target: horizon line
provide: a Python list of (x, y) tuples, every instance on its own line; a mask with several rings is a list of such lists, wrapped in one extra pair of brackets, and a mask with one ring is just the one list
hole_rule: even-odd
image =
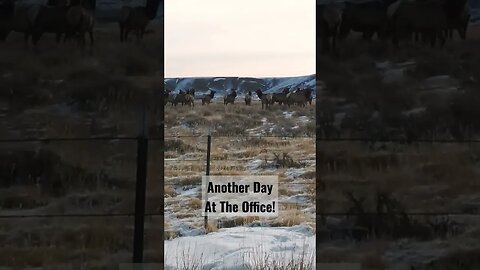
[(164, 79), (176, 79), (183, 78), (181, 79), (196, 78), (255, 78), (259, 79), (272, 78), (288, 78), (303, 77), (314, 76), (317, 74), (315, 73), (311, 74), (305, 75), (283, 76), (261, 76), (257, 77), (253, 76), (189, 76), (169, 77), (164, 77)]

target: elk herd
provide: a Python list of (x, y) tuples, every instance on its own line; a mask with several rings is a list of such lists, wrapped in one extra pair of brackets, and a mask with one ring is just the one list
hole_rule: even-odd
[[(88, 32), (91, 46), (94, 42), (93, 32), (95, 25), (95, 16), (96, 0), (47, 0), (46, 4), (42, 5), (41, 4), (17, 5), (16, 0), (0, 0), (0, 41), (5, 41), (11, 32), (23, 33), (26, 44), (31, 41), (34, 46), (38, 43), (43, 34), (48, 33), (55, 34), (57, 43), (61, 43), (62, 37), (64, 42), (72, 38), (76, 38), (78, 44), (85, 45), (86, 41), (85, 36)], [(160, 0), (147, 0), (145, 6), (129, 7), (131, 6), (124, 6), (120, 9), (116, 18), (120, 29), (120, 41), (123, 42), (127, 40), (130, 32), (134, 32), (138, 40), (143, 39), (148, 23), (155, 18), (160, 4)]]
[(333, 3), (317, 5), (317, 27), (323, 53), (336, 50), (338, 42), (344, 40), (352, 31), (360, 33), (364, 39), (370, 40), (375, 36), (380, 40), (390, 40), (395, 46), (399, 46), (400, 41), (405, 40), (428, 43), (434, 48), (438, 43), (442, 47), (448, 39), (453, 39), (453, 34), (456, 30), (461, 39), (465, 39), (467, 29), (470, 19), (470, 9), (467, 0), (371, 0), (355, 3), (347, 1), (343, 4)]
[[(280, 93), (267, 94), (258, 89), (255, 92), (261, 103), (262, 109), (268, 109), (276, 103), (280, 105), (295, 106), (305, 107), (307, 104), (312, 105), (312, 98), (313, 89), (309, 88), (300, 89), (299, 87), (295, 91), (290, 91), (287, 87)], [(172, 106), (176, 106), (179, 104), (194, 107), (195, 95), (195, 90), (194, 88), (186, 90), (180, 90), (178, 94), (174, 94), (171, 90), (165, 90), (164, 95), (164, 105), (171, 103)], [(223, 105), (234, 104), (238, 95), (237, 90), (233, 89), (228, 94), (223, 97)], [(202, 105), (206, 105), (210, 104), (215, 96), (216, 92), (217, 91), (211, 90), (209, 92), (201, 96)], [(245, 92), (244, 99), (245, 105), (250, 106), (252, 105), (252, 91)]]

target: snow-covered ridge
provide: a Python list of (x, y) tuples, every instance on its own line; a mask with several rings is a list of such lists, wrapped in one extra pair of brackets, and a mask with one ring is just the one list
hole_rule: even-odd
[(216, 96), (222, 96), (232, 89), (236, 89), (240, 96), (249, 91), (253, 92), (260, 88), (263, 92), (270, 93), (275, 93), (280, 92), (285, 88), (302, 88), (306, 87), (315, 88), (315, 75), (306, 75), (308, 76), (291, 77), (269, 78), (236, 77), (202, 77), (180, 78), (167, 78), (164, 80), (166, 89), (175, 92), (175, 93), (183, 89), (195, 88), (196, 93), (206, 93), (212, 90), (216, 91)]

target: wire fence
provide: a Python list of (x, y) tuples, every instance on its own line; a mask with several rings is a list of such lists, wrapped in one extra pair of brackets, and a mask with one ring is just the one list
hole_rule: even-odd
[[(317, 141), (322, 142), (382, 142), (403, 143), (407, 140), (397, 139), (380, 138), (376, 139), (359, 137), (335, 138), (325, 138), (308, 135), (241, 135), (237, 136), (227, 135), (215, 135), (214, 138), (313, 138)], [(47, 143), (57, 141), (133, 141), (138, 139), (138, 137), (133, 137), (129, 136), (121, 137), (114, 136), (112, 137), (58, 137), (36, 138), (4, 138), (0, 139), (0, 143), (38, 142)], [(415, 143), (462, 143), (460, 144), (469, 143), (480, 143), (480, 139), (414, 139), (407, 142), (414, 144)], [(148, 137), (148, 141), (162, 141), (166, 139), (177, 138), (207, 138), (208, 135), (167, 135), (163, 137)]]
[[(103, 141), (113, 142), (130, 141), (136, 141), (139, 137), (125, 136), (100, 136), (98, 137), (72, 137), (38, 138), (4, 138), (0, 139), (0, 144), (13, 143), (37, 143), (70, 142)], [(90, 213), (92, 214), (76, 213), (48, 214), (27, 214), (21, 215), (7, 214), (0, 214), (0, 219), (19, 218), (61, 218), (100, 217), (123, 217), (134, 216), (136, 212), (127, 212), (123, 213)], [(305, 138), (308, 139), (313, 139), (317, 142), (369, 142), (373, 140), (366, 138), (341, 138), (333, 139), (317, 138), (313, 136), (299, 136), (277, 135), (262, 135), (232, 136), (218, 135), (213, 138), (232, 138), (237, 139), (260, 138), (297, 139)], [(408, 212), (404, 214), (415, 216), (450, 216), (469, 215), (471, 216), (480, 215), (480, 213), (437, 212), (420, 212), (418, 213)], [(457, 143), (480, 143), (480, 140), (473, 139), (471, 140), (415, 140), (414, 143), (454, 144)], [(161, 141), (179, 138), (185, 138), (206, 139), (209, 135), (167, 135), (163, 138), (159, 137), (148, 137), (148, 141)], [(170, 163), (175, 164), (183, 162), (205, 162), (205, 158), (189, 159), (173, 159), (165, 158), (164, 161), (165, 166), (167, 169)], [(314, 189), (315, 181), (311, 182), (279, 181), (279, 185), (306, 186)], [(323, 212), (317, 214), (324, 216), (338, 216), (347, 215), (347, 212)], [(143, 214), (145, 216), (163, 216), (164, 212), (152, 212)], [(175, 186), (177, 183), (169, 182), (164, 182), (164, 186)], [(190, 187), (200, 187), (201, 183), (189, 184)], [(396, 142), (401, 142), (397, 140), (377, 140), (375, 141)]]
[[(0, 220), (35, 219), (111, 218), (134, 217), (133, 252), (134, 262), (141, 262), (143, 257), (145, 217), (159, 216), (163, 218), (163, 203), (159, 201), (160, 207), (159, 211), (146, 211), (146, 184), (148, 160), (148, 141), (163, 142), (163, 138), (146, 138), (145, 134), (136, 137), (120, 136), (38, 138), (8, 138), (0, 139), (0, 147), (5, 148), (0, 155), (2, 159), (0, 166), (2, 181), (0, 185), (5, 190), (12, 188), (19, 191), (25, 187), (25, 194), (40, 194), (40, 204), (35, 199), (13, 194), (7, 198), (1, 198), (1, 206)], [(95, 199), (95, 192), (99, 192), (100, 196), (110, 195), (114, 200), (125, 201), (131, 196), (135, 198), (135, 207), (133, 211), (122, 211), (126, 206), (116, 203), (108, 205), (109, 199)], [(50, 206), (60, 198), (60, 209), (69, 206), (69, 210), (48, 210), (41, 206)], [(118, 156), (122, 156), (120, 164), (111, 164)], [(84, 208), (83, 202), (90, 200), (87, 204), (91, 208)], [(123, 144), (126, 148), (116, 147), (115, 143)], [(163, 158), (163, 150), (156, 154)], [(59, 213), (41, 213), (43, 212), (61, 212)]]
[[(120, 136), (76, 137), (38, 138), (6, 138), (0, 139), (0, 146), (10, 146), (15, 144), (40, 143), (47, 146), (57, 143), (71, 143), (78, 142), (85, 143), (96, 142), (100, 144), (115, 143), (137, 145), (137, 151), (142, 140), (146, 147), (145, 151), (155, 154), (160, 154), (151, 151), (160, 151), (163, 160), (161, 165), (164, 172), (174, 165), (196, 163), (197, 174), (205, 175), (207, 153), (206, 148), (208, 136), (204, 134), (186, 135), (172, 135), (168, 134), (164, 137)], [(373, 140), (369, 138), (319, 138), (314, 136), (282, 135), (251, 135), (237, 136), (213, 135), (212, 166), (219, 162), (224, 162), (236, 164), (240, 162), (245, 162), (245, 158), (228, 157), (223, 159), (214, 155), (222, 152), (225, 145), (238, 150), (242, 145), (235, 145), (235, 142), (246, 142), (250, 139), (262, 139), (280, 142), (285, 141), (306, 140), (312, 147), (307, 151), (312, 151), (315, 161), (315, 175), (308, 179), (299, 178), (292, 181), (279, 180), (279, 188), (301, 190), (314, 194), (313, 201), (309, 202), (291, 200), (285, 202), (295, 205), (296, 209), (302, 211), (309, 207), (313, 206), (316, 210), (308, 213), (318, 228), (327, 217), (347, 217), (353, 214), (347, 211), (329, 211), (319, 205), (320, 201), (316, 199), (321, 192), (319, 188), (319, 169), (321, 165), (318, 161), (318, 156), (315, 152), (315, 147), (324, 144), (351, 143), (390, 142), (406, 143), (402, 140)], [(167, 181), (159, 179), (163, 187), (161, 196), (164, 200), (160, 209), (153, 211), (143, 208), (141, 212), (133, 211), (102, 211), (86, 213), (75, 213), (75, 211), (67, 211), (63, 213), (50, 213), (46, 214), (32, 213), (15, 213), (11, 211), (0, 213), (0, 221), (11, 220), (15, 222), (19, 219), (25, 220), (32, 219), (77, 219), (100, 218), (127, 218), (135, 217), (135, 237), (134, 252), (138, 261), (143, 251), (143, 226), (146, 222), (144, 218), (160, 217), (162, 219), (161, 226), (162, 233), (166, 233), (163, 228), (167, 212), (164, 207), (168, 205), (163, 188), (178, 186), (175, 180)], [(480, 211), (470, 213), (454, 211), (408, 211), (404, 212), (389, 212), (390, 215), (397, 215), (401, 216), (433, 218), (440, 217), (450, 217), (454, 219), (462, 217), (480, 217)], [(176, 157), (165, 157), (167, 144), (180, 139), (190, 139), (197, 142), (200, 150), (194, 155), (189, 155), (188, 149), (182, 154), (175, 150)], [(408, 143), (413, 144), (469, 144), (480, 143), (480, 140), (473, 139), (469, 140), (438, 140), (416, 140)], [(216, 218), (217, 228), (225, 228), (233, 225), (220, 218)], [(136, 159), (137, 170), (139, 166), (138, 156), (142, 153), (138, 152), (135, 158), (135, 152), (129, 152), (131, 162)], [(270, 149), (270, 155), (273, 148), (280, 152), (285, 148), (281, 143)], [(199, 188), (201, 183), (188, 183), (188, 188)], [(369, 211), (361, 213), (366, 216), (374, 216), (379, 213)], [(138, 204), (138, 191), (146, 188), (136, 185), (135, 190)], [(154, 142), (162, 145), (158, 150), (147, 142)], [(145, 205), (145, 194), (140, 194), (140, 204)], [(271, 171), (259, 169), (260, 174)], [(148, 159), (140, 162), (144, 165), (150, 161)], [(215, 166), (212, 170), (212, 175), (216, 174)], [(141, 179), (137, 173), (137, 182)], [(305, 159), (312, 159), (304, 155)], [(222, 145), (217, 144), (222, 140)], [(141, 234), (142, 239), (138, 240)]]
[[(129, 213), (105, 214), (104, 213), (94, 214), (47, 214), (13, 215), (0, 215), (0, 219), (4, 219), (43, 218), (79, 218), (102, 217), (131, 217), (135, 216), (135, 212), (131, 212)], [(388, 214), (397, 215), (418, 216), (480, 216), (480, 213), (466, 213), (444, 212), (391, 212)], [(324, 212), (320, 213), (317, 213), (316, 216), (348, 216), (353, 214), (346, 212)], [(147, 217), (164, 216), (164, 213), (145, 213), (144, 216)], [(364, 212), (365, 215), (372, 215), (377, 214), (376, 212)]]
[[(322, 143), (332, 143), (333, 146), (336, 143), (346, 143), (351, 142), (356, 143), (387, 142), (400, 143), (405, 144), (405, 140), (387, 139), (379, 140), (368, 138), (319, 138), (312, 136), (296, 136), (274, 135), (248, 135), (244, 136), (233, 137), (239, 140), (253, 138), (273, 138), (290, 140), (301, 139), (314, 139), (317, 146)], [(388, 212), (392, 215), (399, 215), (431, 217), (448, 216), (480, 216), (480, 211), (477, 213), (469, 213), (454, 211), (427, 211), (409, 211), (405, 212)], [(480, 141), (472, 139), (468, 140), (431, 139), (425, 139), (423, 140), (415, 140), (408, 143), (408, 145), (412, 145), (417, 144), (421, 145), (430, 144), (453, 144), (458, 143), (462, 144), (475, 143), (479, 143)], [(182, 158), (177, 157), (175, 158), (165, 158), (165, 168), (183, 163), (192, 163), (199, 162), (204, 167), (205, 158), (194, 158), (190, 157)], [(314, 189), (318, 188), (318, 184), (315, 180), (312, 182), (298, 182), (280, 181), (278, 182), (279, 186), (287, 185), (292, 186), (306, 186), (307, 188)], [(351, 213), (344, 211), (337, 212), (319, 211), (319, 208), (317, 204), (317, 210), (315, 214), (317, 218), (328, 216), (349, 216)], [(174, 136), (170, 135), (166, 137), (166, 141), (184, 138), (189, 138), (200, 139), (204, 143), (208, 142), (206, 141), (207, 135), (180, 135)], [(165, 186), (176, 186), (180, 185), (173, 180), (172, 182), (166, 182)], [(201, 183), (189, 183), (188, 188), (200, 187)], [(373, 215), (378, 214), (375, 212), (364, 211), (363, 215)], [(224, 136), (218, 135), (213, 138), (230, 138), (234, 136)], [(298, 203), (301, 208), (306, 204)], [(234, 159), (230, 162), (238, 162), (239, 160)], [(317, 160), (316, 170), (320, 165)], [(317, 181), (318, 181), (318, 173), (316, 176)]]
[[(55, 142), (75, 142), (98, 141), (118, 142), (125, 141), (136, 141), (139, 137), (127, 136), (100, 136), (96, 137), (61, 137), (39, 138), (0, 138), (0, 144), (13, 143), (43, 143), (47, 144)], [(317, 142), (371, 142), (373, 139), (365, 138), (317, 138), (313, 136), (281, 135), (246, 135), (238, 136), (216, 135), (212, 138), (233, 138), (237, 139), (260, 138), (297, 139), (306, 138), (313, 139)], [(136, 212), (129, 212), (125, 213), (106, 213), (84, 214), (69, 213), (38, 215), (34, 214), (16, 215), (4, 215), (0, 214), (0, 219), (15, 218), (33, 218), (86, 217), (117, 217), (134, 216)], [(450, 139), (436, 139), (428, 140), (415, 140), (410, 143), (457, 144), (480, 143), (480, 139), (458, 140)], [(164, 137), (148, 137), (148, 141), (155, 141), (159, 142), (168, 141), (169, 139), (186, 138), (206, 139), (209, 135), (167, 135)], [(480, 213), (435, 212), (416, 213), (408, 212), (406, 214), (414, 216), (431, 215), (438, 215), (440, 216), (451, 215), (455, 216), (460, 215), (480, 215)], [(192, 162), (205, 162), (205, 159), (200, 158), (196, 159), (163, 159), (166, 167), (169, 163)], [(300, 186), (305, 185), (311, 187), (317, 183), (313, 182), (296, 182), (278, 181), (281, 185), (286, 184), (296, 186)], [(349, 213), (341, 212), (331, 213), (325, 212), (320, 215), (332, 216), (341, 215), (346, 215)], [(151, 213), (145, 213), (145, 216), (163, 216), (164, 212), (153, 212)], [(374, 140), (381, 142), (404, 142), (401, 140), (393, 140), (386, 139), (382, 140)], [(175, 186), (175, 183), (168, 182), (164, 182), (164, 186)], [(201, 183), (188, 185), (192, 187), (200, 187)]]

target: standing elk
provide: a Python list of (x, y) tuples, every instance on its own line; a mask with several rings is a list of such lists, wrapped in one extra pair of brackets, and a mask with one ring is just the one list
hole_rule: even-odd
[(252, 95), (251, 91), (247, 91), (249, 92), (245, 95), (245, 104), (248, 106), (252, 105), (251, 104), (252, 99)]
[(226, 96), (224, 98), (224, 105), (230, 104), (228, 103), (234, 104), (235, 99), (237, 95), (236, 91), (234, 90), (232, 90), (232, 92)]
[(449, 3), (448, 10), (449, 10), (448, 23), (448, 28), (446, 32), (447, 39), (453, 40), (453, 31), (457, 29), (459, 36), (462, 40), (466, 40), (466, 34), (468, 26), (471, 16), (471, 12), (470, 7), (468, 1), (464, 0), (460, 0), (457, 2)]
[[(435, 47), (436, 41), (438, 39), (442, 48), (445, 43), (446, 36), (451, 28), (458, 22), (464, 20), (462, 17), (468, 17), (466, 7), (466, 0), (415, 1), (414, 2), (399, 0), (389, 7), (388, 12), (391, 22), (393, 37), (393, 43), (398, 47), (399, 40), (414, 33), (423, 35), (430, 43), (431, 47)], [(461, 34), (466, 28), (466, 24), (464, 21), (459, 27)]]
[(176, 105), (175, 102), (176, 98), (176, 94), (175, 96), (170, 90), (166, 90), (168, 91), (165, 94), (165, 105), (169, 103), (169, 101), (172, 105), (172, 106)]
[(193, 92), (190, 90), (188, 90), (185, 92), (181, 90), (180, 91), (175, 97), (174, 100), (173, 105), (177, 106), (178, 102), (182, 104), (182, 106), (186, 104), (187, 105), (194, 107), (194, 99), (191, 93)]
[(371, 40), (374, 34), (376, 34), (378, 39), (387, 37), (388, 31), (388, 19), (387, 12), (388, 6), (396, 0), (389, 0), (387, 1), (371, 1), (355, 3), (351, 2), (345, 2), (345, 7), (343, 11), (341, 25), (339, 31), (339, 38), (344, 39), (352, 30), (362, 33), (364, 39)]
[(289, 94), (289, 90), (290, 89), (286, 88), (280, 93), (273, 93), (272, 96), (272, 103), (273, 105), (276, 101), (279, 105), (286, 104), (287, 98), (288, 92)]
[(67, 12), (70, 7), (61, 5), (59, 6), (35, 6), (34, 10), (30, 12), (32, 24), (32, 44), (37, 45), (40, 39), (44, 33), (52, 33), (56, 35), (56, 39), (57, 43), (60, 43), (62, 35), (73, 35), (73, 29), (70, 25), (67, 19)]
[(311, 107), (313, 99), (313, 95), (312, 95), (314, 90), (311, 88), (307, 88), (305, 89), (304, 89), (306, 97), (307, 97), (307, 101)]
[(262, 105), (262, 111), (264, 108), (268, 109), (272, 103), (272, 95), (270, 94), (265, 94), (259, 89), (257, 89), (256, 92), (257, 96), (260, 98)]
[(206, 105), (210, 104), (212, 99), (213, 99), (216, 92), (217, 91), (210, 90), (210, 93), (209, 94), (202, 97), (202, 105), (208, 104)]
[(74, 35), (78, 35), (78, 43), (83, 46), (86, 44), (85, 34), (88, 33), (90, 40), (90, 45), (94, 45), (94, 40), (93, 31), (95, 24), (95, 18), (94, 13), (96, 4), (96, 0), (91, 0), (88, 2), (84, 2), (87, 4), (72, 6), (67, 12), (67, 20), (73, 28), (73, 32), (68, 33), (65, 37), (66, 39)]
[(171, 90), (165, 90), (164, 93), (164, 106), (168, 104), (168, 102), (171, 102), (172, 101), (171, 96), (172, 98)]
[(128, 40), (128, 36), (130, 31), (134, 31), (138, 40), (142, 40), (149, 22), (155, 18), (160, 4), (160, 0), (147, 0), (146, 6), (139, 6), (135, 7), (123, 6), (120, 11), (120, 17), (118, 21), (120, 29), (120, 41), (123, 42)]
[(339, 30), (342, 20), (342, 9), (334, 4), (327, 4), (325, 5), (317, 5), (317, 14), (316, 23), (319, 35), (320, 36), (316, 38), (320, 38), (322, 46), (322, 53), (325, 53), (336, 50), (336, 46)]
[(56, 34), (57, 43), (59, 43), (62, 35), (65, 35), (65, 39), (74, 35), (79, 34), (79, 43), (82, 44), (84, 33), (86, 32), (90, 33), (91, 43), (93, 43), (93, 32), (94, 20), (93, 11), (96, 5), (96, 0), (77, 0), (68, 2), (64, 1), (49, 1), (49, 4), (54, 6), (41, 6), (37, 5), (31, 8), (29, 12), (30, 21), (32, 22), (32, 41), (34, 45), (36, 45), (44, 33), (52, 33)]
[(29, 15), (31, 11), (32, 6), (18, 7), (15, 6), (15, 2), (12, 0), (8, 0), (3, 2), (0, 6), (0, 41), (5, 41), (11, 32), (15, 32), (24, 33), (24, 37), (25, 43), (28, 43), (30, 38), (32, 34), (32, 23), (31, 19)]
[(309, 102), (311, 95), (311, 90), (303, 89), (302, 91), (300, 88), (296, 88), (298, 89), (294, 92), (289, 93), (287, 96), (287, 104), (290, 108), (291, 105), (298, 105), (304, 107), (305, 107), (307, 102)]

